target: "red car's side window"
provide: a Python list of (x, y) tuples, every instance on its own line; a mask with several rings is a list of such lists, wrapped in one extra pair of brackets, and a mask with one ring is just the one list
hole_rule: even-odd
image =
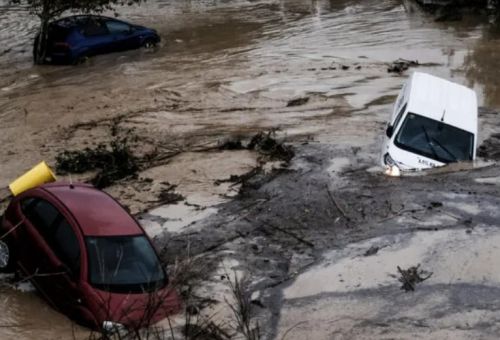
[(53, 237), (55, 251), (58, 256), (63, 263), (69, 268), (74, 276), (79, 276), (80, 270), (80, 246), (77, 237), (69, 223), (63, 217), (58, 224), (55, 229)]
[(27, 216), (31, 211), (34, 205), (36, 204), (37, 200), (38, 199), (31, 197), (29, 197), (22, 200), (21, 199), (20, 205), (21, 209), (25, 216)]
[(69, 223), (57, 209), (50, 203), (42, 199), (25, 199), (21, 204), (21, 208), (26, 216), (44, 239), (61, 262), (65, 264), (71, 271), (74, 276), (79, 276), (80, 268), (80, 247), (77, 236)]
[(43, 199), (38, 199), (34, 205), (27, 213), (28, 218), (46, 240), (50, 239), (50, 235), (52, 234), (55, 221), (60, 215), (59, 211), (51, 204)]

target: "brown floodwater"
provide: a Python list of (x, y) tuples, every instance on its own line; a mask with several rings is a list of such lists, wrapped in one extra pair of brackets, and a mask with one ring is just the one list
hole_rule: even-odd
[[(213, 173), (216, 165), (223, 171), (244, 171), (254, 160), (248, 153), (234, 153), (234, 161), (246, 166), (228, 166), (217, 157), (203, 156), (206, 171), (188, 178), (182, 172), (200, 159), (192, 151), (215, 143), (227, 135), (248, 135), (264, 129), (279, 127), (291, 141), (314, 140), (364, 148), (368, 154), (374, 151), (391, 103), (407, 73), (401, 76), (387, 73), (387, 64), (398, 58), (417, 60), (427, 65), (418, 68), (472, 87), (477, 91), (481, 106), (500, 108), (500, 70), (497, 66), (500, 52), (500, 26), (483, 15), (467, 15), (459, 22), (437, 22), (407, 2), (396, 0), (268, 0), (243, 1), (205, 0), (149, 1), (139, 7), (123, 7), (116, 11), (124, 19), (156, 28), (162, 37), (161, 46), (154, 51), (134, 51), (95, 57), (89, 63), (78, 66), (33, 66), (31, 60), (31, 46), (37, 23), (23, 7), (7, 5), (7, 0), (0, 0), (0, 143), (0, 187), (5, 185), (42, 158), (52, 163), (57, 153), (66, 148), (79, 148), (108, 140), (110, 120), (118, 116), (118, 128), (124, 133), (132, 128), (144, 144), (180, 151), (181, 155), (159, 168), (148, 170), (151, 176), (165, 176), (179, 186), (182, 194), (210, 200), (211, 192), (220, 193), (207, 183), (219, 178)], [(32, 290), (24, 291), (7, 287), (0, 291), (0, 339), (7, 339), (66, 339), (72, 336), (71, 323), (63, 316), (51, 310)], [(286, 107), (289, 100), (305, 96), (310, 98), (304, 106)], [(494, 122), (482, 123), (484, 132), (494, 131)], [(83, 330), (77, 329), (78, 336), (86, 336)], [(233, 173), (221, 173), (221, 179)]]

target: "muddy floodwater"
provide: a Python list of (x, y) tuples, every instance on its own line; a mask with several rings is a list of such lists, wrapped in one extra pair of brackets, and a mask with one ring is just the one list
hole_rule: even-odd
[[(106, 189), (138, 215), (146, 230), (159, 241), (178, 236), (179, 245), (185, 229), (205, 219), (210, 226), (217, 222), (217, 215), (229, 225), (229, 212), (247, 210), (220, 205), (234, 200), (239, 187), (221, 181), (232, 175), (241, 175), (262, 164), (259, 154), (248, 150), (216, 150), (221, 141), (238, 136), (248, 138), (262, 130), (279, 129), (279, 136), (298, 149), (298, 156), (290, 165), (290, 172), (321, 168), (336, 189), (347, 183), (356, 189), (356, 176), (342, 174), (348, 169), (364, 169), (356, 175), (365, 181), (377, 171), (379, 146), (392, 103), (410, 71), (399, 74), (387, 73), (388, 64), (399, 58), (419, 61), (418, 70), (432, 73), (476, 89), (480, 105), (491, 109), (481, 113), (479, 143), (500, 130), (494, 110), (500, 108), (500, 70), (498, 63), (500, 52), (500, 24), (483, 14), (467, 14), (461, 21), (438, 22), (410, 2), (395, 0), (272, 0), (236, 1), (208, 0), (148, 1), (140, 6), (117, 8), (116, 13), (123, 19), (157, 29), (163, 40), (155, 50), (140, 50), (95, 57), (85, 64), (74, 66), (33, 66), (31, 59), (32, 42), (38, 22), (24, 8), (0, 2), (0, 187), (4, 186), (42, 159), (53, 165), (59, 152), (108, 143), (116, 137), (129, 137), (135, 153), (141, 156), (156, 155), (155, 161), (140, 171), (137, 178), (117, 183)], [(386, 247), (380, 256), (392, 257), (407, 253), (408, 265), (429, 261), (423, 253), (443, 248), (443, 240), (449, 238), (460, 247), (468, 244), (460, 232), (444, 231), (425, 241), (423, 234), (391, 240), (376, 238), (338, 252), (319, 233), (313, 241), (316, 251), (289, 254), (286, 266), (291, 272), (316, 259), (336, 260), (343, 269), (334, 266), (327, 270), (315, 267), (284, 289), (275, 306), (284, 306), (283, 315), (271, 308), (269, 337), (280, 336), (300, 322), (300, 313), (318, 314), (315, 323), (291, 338), (303, 339), (329, 314), (325, 300), (315, 307), (307, 306), (310, 297), (335, 290), (341, 296), (334, 302), (339, 305), (350, 304), (348, 292), (356, 288), (343, 281), (325, 287), (317, 282), (342, 274), (346, 265), (357, 269), (345, 273), (357, 287), (385, 289), (388, 279), (385, 270), (363, 282), (364, 269), (376, 269), (384, 259), (354, 260), (348, 257), (357, 249), (381, 243)], [(89, 334), (52, 309), (28, 286), (11, 285), (8, 277), (0, 292), (0, 339), (55, 339), (84, 338)], [(469, 242), (486, 250), (476, 262), (492, 261), (498, 252), (493, 243), (499, 234), (483, 225), (478, 232), (490, 241), (474, 239)], [(173, 185), (183, 199), (174, 205), (162, 205), (157, 196), (166, 183)], [(385, 300), (372, 303), (353, 303), (350, 308), (370, 317), (377, 308), (387, 308)], [(470, 284), (477, 288), (482, 281), (498, 283), (498, 273), (473, 272)], [(489, 170), (473, 184), (498, 186), (498, 174)], [(358, 325), (339, 311), (340, 325), (351, 331)], [(440, 285), (449, 282), (459, 273), (436, 274)], [(331, 215), (331, 221), (353, 225), (357, 219)], [(480, 214), (472, 205), (450, 206), (468, 214)], [(456, 215), (443, 214), (435, 217), (440, 224), (451, 223)], [(306, 185), (297, 201), (314, 194), (311, 186)], [(380, 201), (397, 199), (386, 191), (380, 191)], [(396, 242), (408, 244), (409, 250), (387, 245)], [(448, 264), (443, 260), (442, 264), (430, 266), (437, 273)], [(457, 256), (449, 248), (442, 258)], [(267, 164), (268, 173), (282, 164)], [(379, 189), (387, 184), (375, 176)], [(292, 99), (302, 99), (298, 105), (288, 105)], [(283, 188), (293, 189), (292, 185), (283, 181)], [(427, 189), (415, 183), (415, 191)], [(267, 287), (277, 287), (281, 278)], [(321, 333), (313, 339), (329, 338)], [(431, 292), (423, 298), (432, 301)], [(269, 198), (262, 193), (262, 202)], [(464, 335), (478, 335), (472, 331)]]

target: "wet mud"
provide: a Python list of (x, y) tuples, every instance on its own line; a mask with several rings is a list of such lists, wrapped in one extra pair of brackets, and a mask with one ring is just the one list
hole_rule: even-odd
[[(428, 248), (427, 238), (447, 238), (467, 243), (448, 229), (467, 236), (495, 224), (499, 177), (496, 163), (484, 163), (484, 159), (497, 160), (499, 94), (497, 64), (499, 30), (496, 23), (490, 23), (480, 14), (465, 14), (461, 21), (438, 22), (405, 1), (298, 1), (149, 1), (139, 8), (119, 8), (121, 18), (157, 28), (164, 42), (156, 51), (132, 51), (97, 57), (79, 67), (32, 66), (30, 44), (37, 23), (20, 7), (10, 7), (0, 0), (0, 54), (1, 188), (42, 159), (55, 167), (57, 156), (69, 151), (94, 150), (125, 138), (137, 165), (136, 176), (117, 178), (105, 188), (136, 215), (160, 248), (164, 261), (171, 266), (188, 251), (203, 258), (211, 273), (198, 294), (212, 304), (197, 306), (201, 313), (227, 315), (225, 273), (238, 272), (250, 279), (253, 311), (267, 338), (303, 339), (307, 333), (316, 338), (369, 337), (370, 333), (397, 337), (417, 331), (422, 323), (428, 336), (488, 336), (495, 333), (496, 290), (458, 267), (456, 276), (467, 283), (436, 281), (446, 270), (423, 260), (421, 248), (440, 252), (442, 248)], [(479, 165), (462, 164), (414, 176), (387, 179), (377, 166), (381, 139), (393, 100), (414, 65), (403, 64), (393, 74), (386, 71), (396, 60), (418, 61), (418, 68), (474, 88), (484, 109), (480, 113)], [(21, 296), (20, 309), (35, 321), (15, 334), (15, 339), (29, 339), (43, 321), (29, 310), (37, 310), (37, 295), (8, 288), (1, 295), (8, 300)], [(294, 294), (293, 283), (307, 282), (308, 270), (330, 267), (328, 254), (348, 264), (320, 277), (333, 288), (311, 286), (310, 294)], [(401, 291), (396, 268), (406, 269), (420, 264), (435, 274), (415, 287), (415, 295)], [(391, 264), (390, 268), (345, 279), (338, 278), (360, 254), (364, 260)], [(70, 322), (55, 312), (50, 322), (67, 328), (36, 333), (46, 339), (70, 337)], [(92, 180), (100, 170), (98, 166), (91, 172), (59, 176), (63, 180)], [(410, 245), (411, 262), (399, 261), (394, 244)], [(433, 300), (445, 302), (433, 324), (428, 318), (434, 309)], [(19, 314), (8, 314), (1, 323), (24, 323)], [(10, 328), (0, 328), (0, 338), (14, 338)], [(472, 301), (466, 297), (467, 289), (482, 298)], [(452, 328), (461, 322), (471, 325), (466, 330)], [(479, 314), (489, 320), (482, 326), (477, 320)], [(277, 131), (272, 140), (265, 137), (268, 131)], [(247, 147), (253, 137), (260, 134), (260, 140)], [(466, 313), (459, 303), (467, 303), (471, 310)], [(402, 308), (411, 299), (414, 310)], [(12, 28), (22, 32), (17, 36), (9, 34)], [(410, 242), (412, 233), (422, 233)]]
[[(329, 161), (343, 155), (343, 151), (328, 146), (303, 146), (287, 172), (255, 179), (253, 186), (232, 202), (225, 204), (217, 214), (187, 228), (180, 234), (165, 234), (158, 239), (159, 244), (165, 243), (163, 255), (166, 261), (179, 255), (189, 246), (191, 253), (214, 263), (236, 261), (238, 266), (226, 268), (241, 270), (252, 279), (251, 290), (257, 297), (253, 309), (267, 338), (280, 338), (298, 323), (302, 325), (286, 338), (299, 339), (313, 333), (317, 339), (346, 338), (357, 335), (369, 338), (370, 330), (380, 331), (378, 324), (384, 322), (384, 336), (402, 336), (404, 329), (410, 339), (416, 322), (426, 324), (426, 336), (462, 336), (474, 334), (495, 334), (495, 300), (487, 301), (486, 295), (495, 293), (494, 283), (498, 275), (495, 269), (496, 248), (492, 236), (497, 237), (498, 201), (500, 186), (477, 181), (498, 174), (498, 166), (486, 166), (449, 173), (433, 173), (401, 178), (387, 178), (378, 171), (373, 172), (361, 158), (359, 167), (344, 169), (335, 174), (331, 171)], [(468, 300), (468, 310), (483, 313), (484, 308), (492, 310), (491, 327), (472, 323), (463, 330), (448, 329), (438, 322), (431, 324), (428, 302), (435, 298), (448, 299), (450, 293), (458, 298), (448, 302), (458, 308), (467, 294), (481, 291), (484, 298), (474, 302)], [(422, 281), (417, 287), (411, 277), (407, 278), (422, 300), (401, 290), (398, 268), (412, 269)], [(469, 317), (451, 306), (440, 311), (440, 322), (459, 324)], [(397, 305), (415, 301), (415, 311), (405, 316), (404, 308), (399, 312), (387, 307), (395, 299)], [(339, 305), (348, 302), (354, 305), (346, 310)], [(330, 259), (326, 253), (345, 253)], [(421, 262), (425, 273), (416, 269)], [(402, 318), (396, 321), (390, 311)], [(373, 311), (366, 311), (367, 306), (373, 306)], [(326, 306), (322, 301), (333, 301)]]

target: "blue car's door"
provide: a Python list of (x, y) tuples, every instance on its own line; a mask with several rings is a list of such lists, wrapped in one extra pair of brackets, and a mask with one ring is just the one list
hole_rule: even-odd
[(132, 49), (140, 47), (140, 38), (135, 32), (133, 27), (126, 23), (120, 21), (114, 20), (106, 20), (105, 23), (110, 34), (113, 40), (112, 45), (112, 49), (115, 51), (120, 51)]
[(113, 38), (108, 29), (104, 21), (100, 19), (92, 18), (86, 22), (81, 32), (85, 38), (84, 43), (90, 55), (108, 53), (113, 51)]

